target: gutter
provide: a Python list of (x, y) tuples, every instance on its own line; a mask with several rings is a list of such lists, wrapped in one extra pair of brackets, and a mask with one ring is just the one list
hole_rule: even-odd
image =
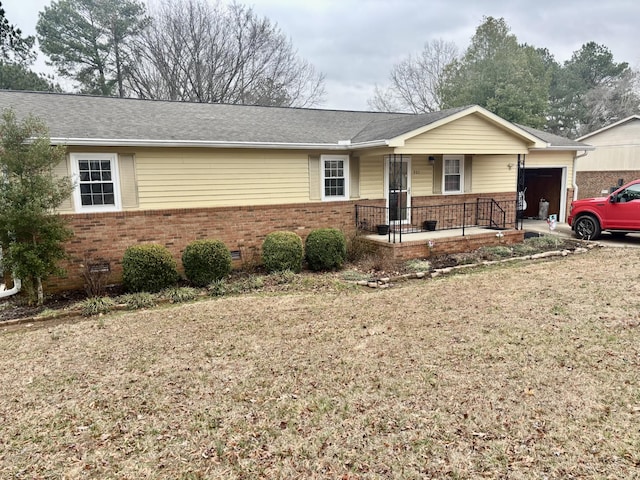
[(586, 156), (588, 152), (586, 149), (582, 154), (574, 156), (573, 165), (572, 185), (573, 187), (573, 201), (577, 200), (578, 195), (577, 174), (577, 159)]
[(582, 151), (586, 152), (584, 154), (585, 156), (587, 151), (595, 150), (595, 147), (586, 145), (574, 146), (554, 146), (550, 145), (545, 148), (531, 148), (530, 151)]
[(13, 278), (14, 287), (8, 290), (0, 290), (0, 298), (3, 298), (11, 296), (16, 294), (20, 292), (21, 288), (21, 280), (17, 278)]
[(166, 140), (144, 139), (99, 139), (54, 137), (50, 139), (51, 145), (97, 146), (105, 147), (110, 146), (164, 147), (192, 147), (270, 149), (338, 150), (351, 150), (359, 148), (384, 147), (389, 145), (389, 140), (379, 140), (357, 143), (352, 143), (348, 141), (340, 141), (336, 143), (308, 143), (264, 142), (203, 141), (195, 140)]

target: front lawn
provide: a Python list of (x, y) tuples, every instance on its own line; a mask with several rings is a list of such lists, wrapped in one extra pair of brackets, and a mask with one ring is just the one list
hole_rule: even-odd
[(317, 478), (632, 478), (640, 467), (640, 252), (632, 249), (601, 249), (556, 260), (490, 266), (459, 275), (400, 283), (390, 289), (337, 288), (241, 295), (135, 312), (121, 312), (64, 323), (0, 327), (0, 478), (192, 479)]

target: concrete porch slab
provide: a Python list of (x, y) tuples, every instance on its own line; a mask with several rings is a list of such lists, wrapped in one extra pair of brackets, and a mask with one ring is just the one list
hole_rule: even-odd
[(399, 243), (399, 235), (396, 235), (396, 243), (393, 243), (393, 234), (390, 242), (388, 235), (364, 235), (365, 240), (376, 247), (377, 251), (385, 256), (389, 256), (397, 260), (406, 260), (420, 258), (427, 258), (433, 255), (469, 252), (485, 246), (508, 245), (523, 242), (525, 230), (510, 229), (506, 230), (496, 230), (478, 227), (465, 228), (465, 235), (462, 237), (462, 229), (457, 229), (403, 234), (401, 243)]
[[(461, 229), (453, 229), (430, 231), (424, 231), (413, 233), (403, 233), (401, 237), (399, 233), (391, 233), (391, 235), (383, 235), (373, 234), (364, 236), (369, 240), (382, 243), (389, 243), (426, 242), (432, 240), (450, 238), (464, 238), (462, 234), (463, 230)], [(481, 227), (465, 227), (464, 232), (464, 236), (483, 235), (491, 234), (495, 236), (499, 232), (504, 232), (509, 230), (498, 230)]]

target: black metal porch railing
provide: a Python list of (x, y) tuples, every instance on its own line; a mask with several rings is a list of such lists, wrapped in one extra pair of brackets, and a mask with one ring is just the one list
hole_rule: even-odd
[(399, 235), (402, 242), (402, 234), (436, 230), (462, 229), (462, 235), (465, 235), (465, 227), (481, 227), (499, 229), (516, 228), (517, 201), (497, 201), (491, 198), (485, 198), (472, 202), (449, 204), (395, 208), (390, 209), (386, 207), (356, 205), (355, 219), (357, 228), (363, 231), (388, 234), (391, 241), (391, 236)]

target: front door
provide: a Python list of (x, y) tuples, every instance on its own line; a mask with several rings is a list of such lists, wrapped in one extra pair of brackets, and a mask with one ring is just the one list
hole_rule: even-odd
[(411, 172), (411, 158), (407, 156), (397, 155), (391, 155), (386, 158), (386, 169), (385, 181), (388, 193), (387, 197), (388, 219), (390, 224), (410, 223), (410, 215), (411, 199), (410, 190), (411, 180), (410, 176)]

